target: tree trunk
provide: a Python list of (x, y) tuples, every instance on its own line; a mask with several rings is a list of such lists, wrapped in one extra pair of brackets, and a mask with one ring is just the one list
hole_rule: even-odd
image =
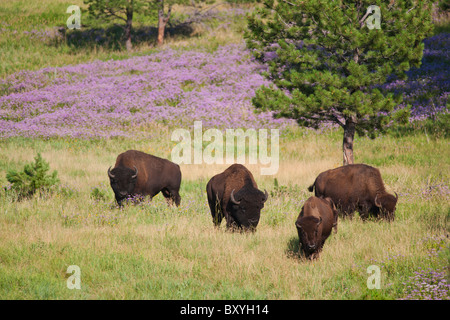
[(132, 0), (127, 8), (126, 14), (127, 18), (125, 31), (126, 47), (127, 51), (131, 51), (132, 49), (131, 35), (132, 27), (133, 11)]
[(165, 24), (164, 20), (164, 16), (160, 11), (158, 19), (158, 31), (157, 42), (158, 46), (162, 45), (164, 41), (164, 36), (166, 22)]
[(171, 12), (171, 7), (170, 5), (168, 11), (167, 15), (164, 15), (164, 0), (160, 0), (160, 8), (158, 12), (158, 28), (157, 45), (160, 46), (164, 43), (164, 36), (166, 24), (167, 24), (170, 18)]
[(356, 122), (354, 118), (347, 118), (344, 127), (343, 149), (343, 165), (354, 164), (353, 147), (354, 137), (356, 129)]

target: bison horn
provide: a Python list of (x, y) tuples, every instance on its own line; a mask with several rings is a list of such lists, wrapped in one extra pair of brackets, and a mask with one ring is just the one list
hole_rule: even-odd
[(235, 204), (239, 205), (240, 203), (240, 201), (236, 201), (233, 194), (235, 189), (233, 189), (230, 196), (231, 201)]
[(269, 196), (267, 191), (266, 190), (265, 188), (264, 192), (265, 196), (263, 200), (263, 203), (267, 201), (268, 197)]
[(323, 219), (321, 218), (323, 217), (319, 217), (319, 221), (317, 225), (318, 226), (321, 224)]
[(113, 179), (114, 178), (116, 177), (110, 172), (111, 165), (108, 169), (108, 176)]
[(396, 197), (396, 201), (398, 201), (398, 194), (395, 192), (394, 192)]
[(378, 193), (375, 198), (374, 202), (377, 207), (381, 208), (383, 206), (377, 201), (378, 195)]
[(133, 179), (137, 177), (138, 172), (138, 168), (137, 170), (136, 166), (134, 166), (135, 172), (135, 173), (132, 177)]

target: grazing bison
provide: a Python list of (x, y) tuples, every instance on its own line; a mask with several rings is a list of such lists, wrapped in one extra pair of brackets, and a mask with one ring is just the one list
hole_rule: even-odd
[(118, 204), (121, 205), (123, 200), (130, 196), (140, 196), (144, 197), (148, 195), (151, 199), (161, 191), (170, 205), (173, 201), (178, 207), (181, 200), (179, 193), (181, 178), (181, 172), (179, 166), (171, 161), (138, 151), (134, 150), (128, 150), (117, 157), (115, 166), (111, 171), (111, 166), (108, 170), (108, 175), (110, 179), (110, 184), (114, 192)]
[(261, 209), (264, 207), (264, 204), (268, 197), (267, 191), (263, 192), (259, 190), (251, 172), (245, 166), (238, 164), (233, 164), (223, 172), (212, 177), (208, 183), (206, 188), (208, 201), (214, 223), (217, 228), (225, 216), (227, 228), (234, 228), (254, 231), (259, 223)]
[(307, 189), (311, 192), (315, 189), (315, 196), (324, 198), (329, 197), (332, 199), (338, 209), (343, 215), (352, 217), (355, 210), (358, 210), (362, 219), (365, 220), (371, 215), (380, 218), (385, 218), (390, 221), (394, 219), (394, 215), (398, 198), (397, 194), (394, 196), (386, 192), (379, 170), (373, 167), (363, 164), (351, 164), (323, 172), (318, 175), (314, 183)]
[(307, 199), (301, 211), (295, 224), (297, 228), (300, 244), (306, 258), (313, 259), (317, 258), (322, 249), (325, 242), (331, 233), (332, 227), (337, 233), (337, 222), (338, 214), (333, 202), (329, 197), (324, 199), (313, 196)]

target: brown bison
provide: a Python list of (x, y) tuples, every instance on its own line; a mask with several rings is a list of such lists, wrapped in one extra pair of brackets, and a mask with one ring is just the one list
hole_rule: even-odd
[(179, 206), (181, 199), (179, 192), (181, 180), (181, 172), (179, 166), (171, 161), (154, 156), (140, 151), (132, 150), (128, 150), (117, 157), (115, 165), (113, 169), (109, 168), (108, 173), (110, 180), (110, 184), (114, 192), (117, 203), (122, 206), (122, 201), (128, 197), (144, 197), (148, 195), (151, 199), (161, 191), (169, 204), (174, 203)]
[(332, 199), (338, 209), (343, 215), (352, 217), (355, 210), (358, 210), (362, 219), (365, 220), (371, 215), (380, 218), (385, 218), (390, 221), (394, 219), (394, 215), (398, 198), (397, 194), (394, 196), (386, 192), (379, 170), (373, 167), (363, 164), (351, 164), (323, 172), (318, 175), (314, 183), (307, 189), (311, 192), (315, 189), (315, 196), (324, 198), (329, 197)]
[(220, 226), (221, 221), (225, 216), (226, 224), (228, 229), (234, 228), (254, 231), (259, 223), (261, 209), (264, 207), (264, 204), (268, 197), (267, 191), (263, 192), (259, 190), (251, 172), (244, 166), (240, 164), (233, 164), (223, 172), (212, 177), (209, 181), (206, 188), (208, 201), (214, 223), (216, 227)]
[(297, 228), (300, 244), (306, 258), (313, 259), (317, 258), (322, 249), (325, 242), (331, 233), (333, 227), (336, 233), (337, 231), (337, 224), (338, 214), (335, 206), (332, 200), (328, 198), (322, 199), (315, 196), (308, 198), (303, 206), (295, 224)]

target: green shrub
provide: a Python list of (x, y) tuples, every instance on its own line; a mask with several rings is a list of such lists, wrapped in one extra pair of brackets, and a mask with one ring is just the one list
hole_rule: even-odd
[(91, 192), (90, 196), (95, 200), (100, 201), (104, 201), (108, 200), (109, 196), (108, 198), (107, 190), (101, 187), (94, 187), (91, 191)]
[(15, 192), (19, 199), (25, 198), (29, 198), (37, 192), (50, 191), (51, 187), (59, 183), (56, 169), (51, 175), (46, 173), (50, 170), (48, 163), (41, 156), (38, 152), (34, 163), (25, 164), (23, 171), (9, 170), (6, 175), (6, 179), (11, 183), (10, 190)]

